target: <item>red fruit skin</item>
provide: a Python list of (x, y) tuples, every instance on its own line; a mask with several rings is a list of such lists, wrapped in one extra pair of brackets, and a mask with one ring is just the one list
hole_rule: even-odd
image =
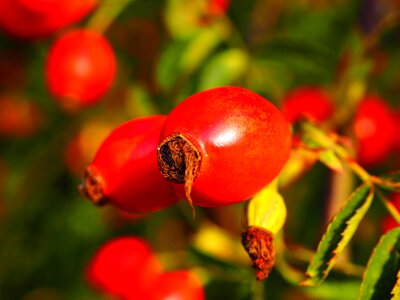
[[(156, 300), (164, 300), (168, 299), (181, 300), (204, 300), (205, 296), (201, 281), (193, 272), (185, 270), (180, 270), (182, 271), (167, 272), (160, 275), (155, 282), (154, 288), (150, 292), (150, 294), (147, 299)], [(136, 299), (134, 296), (130, 298), (131, 300)]]
[(139, 238), (127, 236), (112, 239), (99, 248), (89, 262), (86, 271), (86, 278), (89, 284), (94, 288), (102, 292), (125, 299), (134, 291), (138, 299), (145, 299), (148, 290), (153, 286), (155, 281), (162, 272), (162, 266), (145, 241)]
[(116, 61), (113, 50), (107, 40), (100, 34), (94, 31), (83, 29), (78, 29), (65, 34), (56, 41), (51, 48), (48, 54), (46, 69), (46, 79), (48, 87), (51, 92), (64, 107), (71, 108), (90, 106), (96, 104), (100, 99), (110, 88), (115, 76), (116, 68)]
[(0, 26), (11, 35), (21, 38), (38, 38), (47, 36), (59, 30), (80, 20), (97, 6), (99, 0), (70, 0), (66, 1), (52, 0), (0, 0)]
[[(197, 93), (186, 99), (173, 109), (167, 118), (161, 133), (161, 140), (177, 132), (182, 133), (198, 146), (202, 159), (200, 172), (193, 182), (191, 197), (194, 204), (207, 207), (215, 207), (239, 202), (247, 200), (260, 190), (276, 177), (287, 160), (289, 156), (291, 145), (291, 134), (289, 125), (282, 113), (273, 105), (261, 96), (244, 88), (230, 86), (216, 88)], [(178, 194), (184, 196), (184, 184), (173, 184)]]
[(321, 88), (312, 86), (307, 86), (305, 87), (301, 87), (291, 91), (284, 97), (282, 104), (282, 111), (287, 118), (289, 122), (293, 123), (303, 117), (308, 118), (315, 122), (321, 122), (325, 121), (331, 117), (334, 111), (334, 107), (331, 99), (328, 93)]
[(390, 109), (383, 99), (374, 95), (368, 95), (360, 102), (355, 115), (352, 126), (356, 140), (358, 144), (358, 159), (361, 164), (365, 166), (374, 166), (384, 161), (390, 153), (395, 139), (395, 126)]
[(97, 176), (101, 177), (103, 194), (107, 199), (108, 203), (120, 209), (130, 213), (141, 213), (153, 211), (169, 206), (177, 202), (179, 198), (168, 183), (158, 171), (156, 151), (159, 140), (160, 131), (165, 121), (166, 117), (161, 115), (155, 115), (147, 117), (139, 118), (127, 122), (114, 129), (111, 133), (104, 141), (98, 150), (93, 161), (87, 168)]

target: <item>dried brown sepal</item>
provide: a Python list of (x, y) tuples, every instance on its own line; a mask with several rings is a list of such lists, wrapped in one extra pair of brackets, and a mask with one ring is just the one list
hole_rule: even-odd
[(104, 195), (103, 190), (104, 183), (102, 177), (96, 174), (96, 173), (90, 166), (85, 169), (84, 179), (82, 183), (77, 187), (81, 195), (88, 199), (93, 203), (98, 206), (104, 205), (107, 201), (107, 197)]
[(263, 228), (255, 226), (250, 226), (242, 232), (242, 243), (253, 263), (253, 266), (256, 270), (256, 276), (257, 280), (263, 280), (267, 278), (274, 264), (275, 258), (275, 252), (273, 244), (274, 235), (269, 231)]
[(193, 183), (200, 172), (201, 162), (201, 156), (195, 145), (186, 137), (180, 133), (176, 133), (169, 136), (162, 141), (157, 150), (158, 164), (160, 171), (165, 178), (172, 182), (185, 185), (185, 196), (191, 206), (192, 206), (191, 192)]

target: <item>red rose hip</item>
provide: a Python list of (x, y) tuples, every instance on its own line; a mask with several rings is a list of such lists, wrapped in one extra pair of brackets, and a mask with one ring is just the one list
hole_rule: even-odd
[(211, 207), (230, 204), (246, 200), (250, 198), (276, 177), (288, 158), (291, 146), (291, 134), (288, 123), (283, 115), (275, 106), (259, 95), (243, 88), (235, 87), (220, 87), (198, 93), (188, 98), (178, 105), (168, 116), (161, 133), (162, 141), (158, 148), (158, 161), (160, 170), (166, 179), (175, 183), (174, 187), (180, 195), (197, 205)]
[[(168, 299), (181, 300), (204, 300), (205, 298), (203, 287), (201, 282), (199, 278), (193, 272), (186, 270), (180, 270), (182, 271), (167, 272), (160, 275), (155, 282), (155, 286), (150, 292), (148, 299), (155, 300), (164, 300)], [(137, 299), (136, 297), (131, 299)]]
[(312, 86), (304, 86), (291, 91), (284, 97), (282, 104), (282, 110), (287, 119), (292, 123), (302, 117), (306, 117), (314, 121), (321, 122), (325, 121), (332, 116), (334, 109), (332, 101), (329, 95), (326, 91), (321, 88)]
[(157, 146), (159, 142), (160, 131), (167, 117), (160, 115), (155, 115), (147, 117), (139, 118), (127, 122), (114, 129), (102, 144), (98, 150), (92, 163), (86, 168), (84, 181), (80, 188), (82, 193), (93, 202), (99, 205), (108, 203), (127, 212), (134, 213), (143, 213), (157, 210), (173, 204), (179, 200), (168, 183), (159, 172), (157, 165)]
[(162, 266), (145, 241), (139, 238), (127, 236), (112, 239), (100, 247), (92, 258), (88, 265), (86, 272), (88, 282), (95, 288), (102, 292), (121, 297), (121, 299), (129, 299), (129, 295), (134, 293), (138, 299), (145, 299), (146, 295), (162, 271)]
[(100, 34), (94, 31), (80, 29), (72, 31), (60, 37), (51, 48), (47, 58), (46, 77), (48, 86), (53, 95), (60, 101), (62, 105), (68, 108), (74, 108), (87, 106), (95, 104), (110, 88), (114, 78), (116, 69), (116, 63), (113, 51), (107, 40)]
[(96, 7), (98, 0), (70, 0), (66, 1), (52, 0), (0, 0), (0, 26), (10, 34), (20, 38), (37, 38), (49, 35), (59, 30), (80, 20)]
[(395, 137), (395, 126), (391, 111), (385, 101), (378, 96), (368, 95), (359, 103), (353, 122), (353, 131), (358, 144), (358, 158), (361, 164), (368, 166), (372, 166), (380, 163), (387, 158), (392, 149)]

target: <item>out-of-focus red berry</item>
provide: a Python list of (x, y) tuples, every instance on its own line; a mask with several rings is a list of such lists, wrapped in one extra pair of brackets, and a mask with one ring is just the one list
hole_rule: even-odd
[(208, 14), (214, 16), (219, 16), (225, 14), (228, 9), (230, 4), (230, 0), (208, 0), (208, 4), (207, 11)]
[(358, 159), (360, 163), (366, 166), (372, 166), (383, 162), (387, 157), (392, 149), (393, 142), (395, 138), (395, 126), (390, 109), (383, 99), (375, 95), (367, 95), (360, 103), (358, 107), (354, 118), (352, 127), (358, 146)]
[(99, 147), (115, 126), (113, 123), (98, 119), (95, 119), (86, 121), (75, 136), (74, 135), (66, 146), (64, 153), (64, 161), (67, 168), (71, 173), (77, 176), (82, 176), (86, 167), (93, 159)]
[(162, 271), (162, 266), (145, 241), (139, 238), (127, 236), (115, 238), (102, 245), (97, 251), (91, 260), (86, 271), (87, 279), (92, 286), (104, 293), (119, 297), (121, 299), (133, 299), (128, 296), (134, 293), (137, 299), (147, 299), (146, 296), (151, 288), (158, 288), (154, 284), (158, 277)]
[(64, 107), (72, 109), (93, 105), (98, 102), (103, 95), (109, 90), (114, 79), (116, 70), (116, 62), (113, 50), (107, 40), (100, 34), (94, 31), (82, 29), (78, 29), (65, 34), (58, 39), (51, 48), (48, 55), (46, 70), (46, 78), (48, 86), (51, 92), (61, 104)]
[(98, 0), (70, 0), (66, 1), (52, 0), (0, 0), (0, 27), (10, 34), (17, 37), (24, 38), (35, 38), (47, 36), (65, 27), (78, 21), (88, 14), (98, 4)]
[(282, 106), (282, 110), (289, 122), (293, 123), (301, 117), (305, 117), (317, 122), (322, 122), (330, 118), (334, 112), (334, 108), (332, 100), (329, 94), (323, 89), (319, 87), (307, 86), (295, 89), (289, 92), (283, 99)]
[(34, 103), (17, 96), (9, 95), (0, 96), (0, 135), (10, 137), (27, 137), (36, 133), (42, 124), (43, 119), (43, 115), (39, 107)]
[[(148, 299), (155, 300), (164, 300), (168, 299), (181, 300), (204, 300), (205, 298), (203, 287), (201, 282), (199, 278), (193, 272), (186, 270), (180, 270), (182, 271), (167, 272), (160, 275), (157, 279), (155, 283), (154, 288), (150, 290), (150, 294)], [(129, 298), (133, 300), (138, 298)]]

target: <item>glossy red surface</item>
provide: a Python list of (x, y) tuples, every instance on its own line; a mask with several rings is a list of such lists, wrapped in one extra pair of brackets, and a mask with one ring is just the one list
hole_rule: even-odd
[(33, 38), (44, 37), (80, 20), (97, 6), (99, 0), (70, 0), (66, 1), (52, 0), (0, 0), (0, 26), (11, 35), (22, 38)]
[[(392, 216), (388, 214), (382, 220), (381, 226), (382, 228), (382, 233), (384, 234), (393, 229), (400, 226)], [(400, 193), (395, 193), (391, 200), (393, 204), (398, 211), (400, 211)]]
[(114, 79), (116, 70), (116, 63), (113, 51), (109, 43), (103, 36), (96, 32), (88, 30), (81, 29), (69, 32), (62, 36), (53, 44), (48, 55), (46, 69), (46, 78), (48, 86), (53, 95), (60, 101), (63, 106), (70, 107), (76, 107), (92, 105), (98, 102), (103, 95), (108, 91)]
[(128, 299), (128, 295), (134, 293), (138, 299), (146, 299), (145, 296), (150, 288), (154, 286), (154, 282), (162, 272), (161, 264), (151, 251), (151, 250), (145, 241), (139, 238), (126, 236), (128, 237), (119, 237), (109, 241), (100, 247), (96, 252), (89, 263), (86, 271), (87, 279), (90, 285), (100, 291), (114, 296), (118, 296), (122, 299)]
[(353, 129), (358, 145), (358, 159), (362, 165), (372, 166), (380, 163), (386, 159), (392, 149), (395, 136), (395, 125), (393, 120), (391, 111), (385, 101), (377, 96), (369, 95), (364, 98), (360, 103), (353, 121)]
[(330, 118), (334, 111), (334, 107), (331, 99), (328, 93), (324, 90), (322, 88), (310, 86), (301, 87), (291, 91), (284, 97), (282, 104), (282, 111), (290, 122), (294, 122), (302, 117), (306, 117), (314, 121), (321, 122), (326, 120)]
[[(161, 133), (162, 140), (171, 134), (179, 132), (183, 134), (198, 145), (202, 158), (200, 173), (194, 181), (191, 195), (194, 205), (213, 207), (247, 200), (276, 177), (288, 158), (291, 146), (291, 134), (288, 123), (282, 113), (272, 104), (260, 96), (248, 90), (237, 87), (220, 87), (195, 94), (182, 102), (169, 114)], [(173, 184), (180, 195), (184, 195), (183, 184)]]
[(101, 176), (104, 183), (103, 192), (108, 199), (108, 203), (128, 212), (137, 213), (152, 211), (160, 209), (173, 204), (180, 199), (175, 194), (172, 188), (159, 172), (157, 164), (156, 149), (159, 142), (160, 131), (167, 117), (160, 115), (140, 118), (129, 121), (121, 125), (112, 131), (99, 148), (93, 161), (88, 167), (99, 176)]

